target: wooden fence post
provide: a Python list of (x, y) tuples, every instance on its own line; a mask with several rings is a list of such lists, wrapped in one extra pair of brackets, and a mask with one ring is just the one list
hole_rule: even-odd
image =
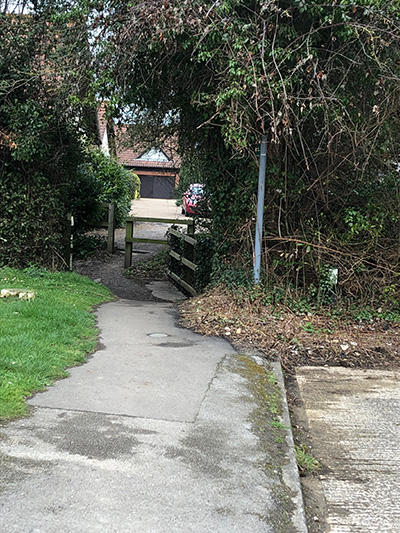
[(115, 241), (115, 204), (113, 203), (109, 203), (108, 208), (108, 228), (107, 247), (107, 251), (112, 254), (114, 253)]
[(128, 240), (133, 238), (133, 226), (134, 222), (127, 219), (126, 224), (126, 229), (125, 250), (125, 259), (124, 266), (125, 268), (129, 268), (132, 264), (132, 249), (133, 245), (132, 241)]
[(190, 235), (194, 235), (195, 231), (195, 223), (194, 219), (191, 219), (191, 224), (188, 224), (187, 229), (187, 234)]

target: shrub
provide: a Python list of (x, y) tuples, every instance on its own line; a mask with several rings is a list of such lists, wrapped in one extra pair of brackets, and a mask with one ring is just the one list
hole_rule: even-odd
[(33, 262), (54, 267), (62, 264), (63, 240), (64, 231), (63, 222), (64, 207), (59, 194), (42, 174), (36, 173), (27, 180), (26, 176), (9, 173), (4, 173), (0, 182), (0, 267), (5, 265), (23, 267)]
[(141, 183), (140, 179), (138, 175), (132, 172), (131, 177), (132, 175), (131, 192), (131, 199), (139, 199), (140, 197), (140, 193)]
[[(88, 151), (85, 162), (80, 169), (80, 187), (75, 196), (72, 212), (76, 212), (81, 217), (78, 221), (78, 228), (80, 229), (85, 226), (89, 219), (99, 221), (104, 217), (100, 209), (98, 209), (98, 204), (102, 202), (110, 203), (112, 202), (116, 204), (116, 222), (117, 226), (123, 226), (130, 209), (131, 201), (137, 190), (139, 178), (130, 171), (124, 167), (115, 159), (104, 154), (101, 150), (96, 148)], [(84, 190), (84, 194), (80, 193)]]
[(0, 264), (23, 267), (33, 263), (56, 268), (64, 264), (64, 236), (67, 222), (66, 215), (70, 211), (81, 185), (77, 171), (83, 160), (82, 141), (90, 138), (95, 122), (94, 113), (90, 106), (92, 99), (89, 90), (91, 79), (90, 59), (86, 26), (82, 25), (75, 13), (68, 13), (60, 3), (31, 4), (28, 15), (19, 16), (26, 9), (17, 1), (11, 5), (3, 2), (0, 9), (0, 75), (1, 82), (0, 95)]

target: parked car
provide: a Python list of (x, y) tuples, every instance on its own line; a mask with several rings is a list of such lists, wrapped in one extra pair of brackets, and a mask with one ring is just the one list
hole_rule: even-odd
[(194, 183), (196, 184), (190, 184), (187, 190), (183, 195), (182, 202), (182, 213), (186, 216), (192, 215), (199, 214), (204, 210), (204, 205), (202, 205), (204, 198), (204, 184)]

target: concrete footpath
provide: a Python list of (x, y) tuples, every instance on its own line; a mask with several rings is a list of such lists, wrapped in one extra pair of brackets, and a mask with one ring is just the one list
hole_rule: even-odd
[[(99, 349), (84, 365), (71, 369), (71, 376), (29, 400), (34, 415), (0, 427), (0, 529), (1, 533), (116, 532), (207, 532), (274, 533), (307, 532), (292, 440), (279, 365), (267, 368), (260, 358), (237, 354), (229, 344), (220, 339), (203, 337), (176, 325), (176, 312), (171, 302), (144, 302), (121, 300), (100, 306), (97, 313), (101, 336)], [(274, 400), (283, 406), (278, 429), (259, 413), (268, 413), (268, 409), (260, 399), (260, 386), (276, 380), (280, 388)]]

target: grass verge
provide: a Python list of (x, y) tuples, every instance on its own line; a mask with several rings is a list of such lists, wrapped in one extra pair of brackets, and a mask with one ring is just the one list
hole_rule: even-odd
[(88, 353), (93, 352), (97, 344), (97, 333), (94, 315), (90, 312), (94, 306), (111, 299), (111, 294), (107, 288), (77, 274), (69, 272), (54, 273), (33, 267), (23, 271), (7, 268), (0, 268), (0, 289), (19, 288), (30, 289), (36, 292), (36, 298), (31, 300), (21, 300), (16, 297), (0, 298), (0, 420), (5, 421), (26, 414), (27, 410), (25, 399), (37, 391), (42, 391), (55, 380), (68, 375), (66, 368), (83, 363)]

